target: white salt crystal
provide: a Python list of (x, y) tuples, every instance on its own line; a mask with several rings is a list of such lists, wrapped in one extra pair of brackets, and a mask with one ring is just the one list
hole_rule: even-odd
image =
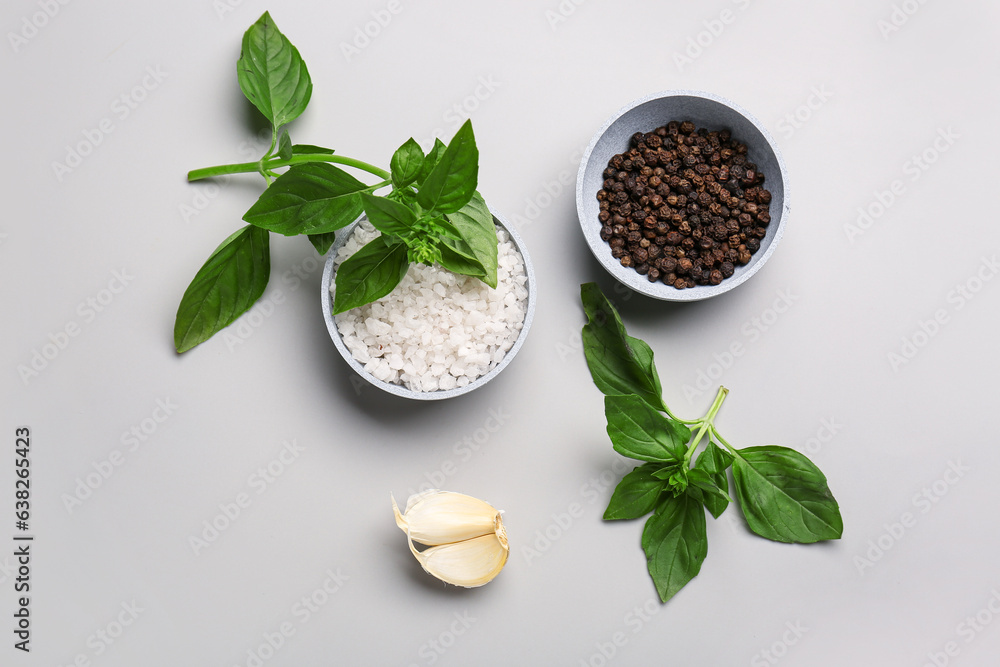
[[(335, 320), (348, 351), (377, 379), (402, 384), (416, 391), (433, 391), (465, 386), (501, 361), (520, 332), (527, 307), (527, 292), (523, 261), (506, 232), (498, 229), (498, 287), (494, 291), (478, 279), (453, 274), (437, 266), (411, 265), (405, 277), (393, 292), (377, 301), (336, 316)], [(363, 221), (336, 255), (338, 264), (379, 235), (369, 223)]]

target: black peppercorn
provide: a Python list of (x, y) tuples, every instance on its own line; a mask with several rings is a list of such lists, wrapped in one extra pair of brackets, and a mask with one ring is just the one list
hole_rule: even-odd
[(628, 151), (611, 157), (602, 174), (605, 183), (597, 195), (602, 236), (622, 264), (647, 275), (650, 281), (660, 280), (679, 289), (719, 283), (733, 274), (735, 264), (747, 264), (758, 249), (770, 220), (769, 205), (772, 195), (760, 185), (765, 181), (756, 164), (749, 160), (747, 145), (733, 139), (728, 130), (710, 132), (689, 121), (672, 121), (649, 132), (632, 134)]

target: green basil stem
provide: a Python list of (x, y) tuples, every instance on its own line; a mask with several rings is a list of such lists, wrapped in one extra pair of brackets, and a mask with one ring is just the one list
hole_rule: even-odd
[(715, 428), (713, 423), (711, 427), (711, 431), (714, 438), (726, 448), (733, 455), (738, 458), (743, 459), (744, 457), (721, 436)]
[(715, 431), (714, 426), (714, 419), (728, 393), (728, 389), (721, 385), (714, 401), (708, 412), (703, 419), (699, 420), (700, 426), (689, 447), (685, 454), (683, 464), (687, 467), (691, 458), (705, 432), (711, 429), (713, 434), (718, 435)]
[(700, 419), (688, 420), (682, 419), (676, 416), (666, 405), (661, 399), (660, 409), (671, 419), (685, 425), (699, 425), (704, 421)]
[(193, 170), (188, 173), (188, 181), (191, 182), (222, 175), (241, 173), (263, 172), (291, 165), (312, 162), (324, 162), (341, 164), (367, 172), (385, 180), (392, 178), (390, 172), (358, 159), (332, 154), (318, 154), (293, 155), (290, 159), (273, 158), (265, 160), (204, 168)]

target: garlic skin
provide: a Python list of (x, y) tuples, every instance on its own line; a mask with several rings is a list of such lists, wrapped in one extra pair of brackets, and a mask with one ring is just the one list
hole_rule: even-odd
[[(500, 512), (488, 503), (467, 495), (435, 489), (415, 494), (408, 499), (405, 511), (401, 513), (395, 501), (391, 496), (396, 525), (407, 534), (410, 550), (426, 572), (447, 583), (468, 588), (482, 586), (496, 577), (505, 565), (509, 554), (509, 547)], [(431, 547), (421, 551), (417, 551), (414, 542)]]

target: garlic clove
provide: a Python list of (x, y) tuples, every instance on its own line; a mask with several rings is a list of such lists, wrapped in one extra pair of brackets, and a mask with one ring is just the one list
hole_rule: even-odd
[(496, 532), (455, 543), (433, 546), (421, 552), (416, 550), (412, 541), (409, 541), (411, 551), (426, 572), (447, 583), (468, 588), (479, 587), (493, 580), (500, 572), (506, 563), (509, 553), (505, 532), (498, 514)]
[(464, 494), (433, 489), (413, 495), (408, 499), (405, 511), (401, 514), (395, 500), (391, 497), (393, 509), (398, 527), (409, 535), (410, 539), (424, 545), (434, 546), (454, 543), (495, 533), (495, 525), (499, 518), (499, 511), (488, 503)]

